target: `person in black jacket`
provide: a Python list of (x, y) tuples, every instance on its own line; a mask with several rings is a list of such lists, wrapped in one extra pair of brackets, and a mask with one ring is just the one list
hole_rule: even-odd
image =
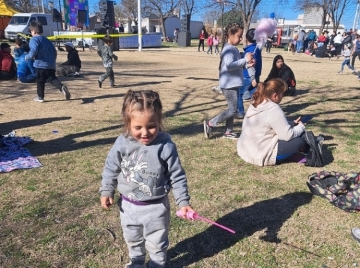
[(65, 44), (65, 48), (68, 53), (67, 57), (67, 61), (61, 64), (56, 67), (56, 74), (59, 76), (74, 76), (76, 77), (80, 75), (79, 73), (81, 68), (81, 61), (77, 51), (74, 46), (72, 42), (66, 42)]
[(273, 61), (273, 65), (267, 78), (264, 82), (265, 84), (268, 80), (276, 78), (281, 78), (286, 82), (288, 86), (288, 90), (284, 93), (284, 96), (294, 96), (296, 91), (296, 80), (293, 72), (290, 67), (288, 67), (284, 62), (284, 58), (280, 55), (276, 55)]

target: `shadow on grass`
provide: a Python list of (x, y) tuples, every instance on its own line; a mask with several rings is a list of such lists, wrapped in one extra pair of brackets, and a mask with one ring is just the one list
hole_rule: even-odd
[(121, 125), (116, 125), (110, 127), (89, 131), (68, 135), (57, 139), (41, 142), (33, 141), (35, 142), (30, 143), (26, 146), (31, 152), (33, 156), (39, 156), (49, 154), (59, 153), (78, 150), (80, 149), (92, 147), (100, 145), (112, 144), (116, 141), (117, 136), (89, 141), (85, 141), (77, 142), (76, 139), (87, 136), (89, 136), (100, 133), (117, 129), (121, 130), (120, 129)]
[(203, 259), (214, 256), (220, 252), (229, 248), (241, 240), (252, 235), (256, 232), (261, 231), (265, 229), (265, 235), (260, 237), (261, 240), (272, 243), (279, 243), (282, 241), (276, 236), (282, 226), (293, 214), (299, 207), (309, 203), (312, 200), (313, 194), (305, 192), (297, 192), (288, 194), (275, 198), (258, 202), (248, 207), (238, 209), (220, 218), (217, 222), (230, 228), (236, 231), (236, 234), (231, 234), (217, 227), (211, 226), (203, 232), (182, 241), (168, 251), (168, 259), (169, 257), (168, 267), (186, 267)]
[(53, 122), (57, 121), (68, 120), (72, 118), (70, 117), (51, 117), (49, 118), (30, 119), (26, 120), (18, 120), (0, 124), (1, 133), (0, 134), (7, 134), (13, 130), (16, 130), (35, 126), (44, 125)]
[(213, 81), (219, 81), (219, 79), (206, 78), (202, 77), (187, 77), (186, 79), (198, 80)]

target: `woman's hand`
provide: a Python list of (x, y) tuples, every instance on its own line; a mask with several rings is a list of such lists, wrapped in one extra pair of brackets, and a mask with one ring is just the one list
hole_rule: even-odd
[(294, 125), (303, 124), (301, 121), (301, 117), (299, 117), (295, 120), (294, 121)]

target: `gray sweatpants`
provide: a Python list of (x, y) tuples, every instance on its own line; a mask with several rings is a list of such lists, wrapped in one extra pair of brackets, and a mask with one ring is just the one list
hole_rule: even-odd
[(166, 196), (157, 203), (142, 206), (133, 204), (120, 198), (118, 202), (120, 213), (121, 224), (123, 231), (123, 235), (128, 247), (131, 262), (124, 267), (131, 268), (145, 268), (145, 259), (146, 251), (148, 252), (150, 259), (148, 267), (151, 268), (165, 268), (167, 249), (169, 245), (168, 235), (170, 219), (170, 206), (168, 196)]
[(238, 108), (237, 109), (238, 103), (238, 91), (239, 87), (234, 87), (236, 88), (222, 89), (222, 90), (228, 104), (228, 109), (222, 112), (215, 117), (209, 121), (212, 126), (217, 126), (217, 124), (222, 122), (226, 120), (226, 132), (231, 132), (233, 129), (234, 117), (237, 112)]
[(105, 67), (106, 72), (99, 77), (99, 81), (102, 82), (109, 77), (110, 81), (110, 84), (113, 85), (114, 85), (115, 81), (114, 83), (114, 75), (113, 68), (111, 67)]

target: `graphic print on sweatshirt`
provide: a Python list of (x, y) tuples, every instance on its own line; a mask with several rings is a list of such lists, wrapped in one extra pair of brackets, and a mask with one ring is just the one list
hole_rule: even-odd
[[(127, 198), (134, 200), (143, 200), (145, 196), (153, 196), (153, 189), (156, 184), (156, 178), (152, 177), (153, 173), (146, 171), (148, 164), (145, 160), (145, 158), (147, 151), (142, 152), (144, 153), (139, 154), (140, 146), (132, 152), (128, 156), (124, 155), (122, 157), (121, 168), (122, 172), (128, 183), (134, 183), (139, 186), (133, 189), (131, 193), (128, 194)], [(143, 176), (139, 175), (142, 174)]]

